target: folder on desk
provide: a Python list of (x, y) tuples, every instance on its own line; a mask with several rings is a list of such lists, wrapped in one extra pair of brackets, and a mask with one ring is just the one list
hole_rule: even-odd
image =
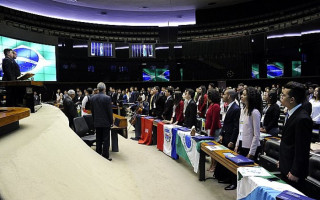
[(191, 137), (196, 141), (199, 142), (197, 141), (206, 140), (214, 140), (215, 138), (211, 136), (195, 136)]
[(239, 166), (246, 165), (254, 164), (254, 161), (250, 159), (247, 158), (247, 157), (240, 155), (235, 155), (231, 153), (224, 153), (224, 154), (226, 158), (234, 163)]
[(286, 190), (280, 193), (280, 194), (276, 196), (276, 200), (316, 200), (296, 193)]

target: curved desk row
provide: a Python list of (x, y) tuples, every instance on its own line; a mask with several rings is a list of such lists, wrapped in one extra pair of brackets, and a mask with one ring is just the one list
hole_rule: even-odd
[(19, 128), (19, 120), (27, 117), (30, 116), (30, 110), (29, 108), (17, 107), (0, 107), (0, 135), (2, 135), (10, 132)]

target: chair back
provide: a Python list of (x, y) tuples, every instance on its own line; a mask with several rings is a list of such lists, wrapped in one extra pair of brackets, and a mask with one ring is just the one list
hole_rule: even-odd
[(264, 147), (264, 152), (265, 150), (266, 155), (276, 160), (279, 160), (280, 150), (280, 143), (279, 141), (275, 141), (270, 139), (271, 140), (267, 140)]
[(83, 118), (85, 117), (77, 117), (73, 119), (74, 123), (74, 126), (76, 134), (80, 137), (82, 137), (86, 135), (89, 131), (89, 129), (85, 119)]

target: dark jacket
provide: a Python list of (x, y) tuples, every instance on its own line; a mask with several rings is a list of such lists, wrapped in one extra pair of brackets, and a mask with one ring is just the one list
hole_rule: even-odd
[(113, 123), (113, 114), (112, 109), (111, 98), (102, 92), (92, 96), (91, 101), (92, 114), (94, 123), (94, 127), (111, 127), (111, 126)]
[(157, 96), (155, 103), (156, 104), (156, 108), (154, 110), (156, 111), (154, 111), (156, 116), (160, 118), (162, 118), (162, 115), (164, 111), (164, 107), (166, 99), (165, 95), (161, 93), (158, 93)]
[(312, 120), (308, 113), (301, 107), (300, 107), (288, 118), (282, 132), (282, 137), (280, 145), (280, 152), (279, 165), (282, 175), (287, 176), (288, 172), (291, 172), (291, 174), (303, 180), (308, 174), (309, 156), (311, 139), (312, 131)]
[(280, 114), (280, 110), (279, 106), (275, 103), (273, 105), (272, 103), (266, 112), (264, 116), (263, 127), (265, 127), (266, 131), (268, 132), (272, 129), (274, 128), (278, 128), (278, 122)]
[(185, 113), (184, 125), (189, 128), (191, 128), (191, 127), (196, 125), (197, 121), (197, 106), (193, 99), (191, 99), (186, 108)]
[(165, 120), (171, 120), (173, 112), (173, 99), (170, 95), (169, 99), (168, 99), (165, 101), (163, 114), (162, 114)]
[(71, 98), (71, 97), (67, 96), (69, 97), (64, 98), (63, 102), (64, 112), (67, 117), (68, 117), (69, 121), (73, 121), (73, 118), (77, 117), (77, 110), (75, 105)]
[(4, 72), (3, 79), (1, 80), (6, 81), (12, 81), (16, 80), (17, 76), (16, 75), (16, 65), (14, 61), (15, 60), (13, 60), (9, 58), (4, 58), (2, 61), (2, 66), (3, 74)]
[(224, 121), (223, 126), (221, 130), (221, 136), (223, 137), (222, 142), (223, 145), (227, 146), (229, 142), (236, 144), (237, 139), (239, 131), (239, 125), (240, 111), (240, 107), (236, 104), (238, 103), (234, 102), (227, 112)]

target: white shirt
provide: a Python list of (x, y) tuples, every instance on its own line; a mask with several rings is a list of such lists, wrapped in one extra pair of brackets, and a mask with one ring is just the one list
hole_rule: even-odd
[(290, 117), (298, 108), (302, 106), (302, 104), (299, 104), (297, 105), (293, 108), (290, 110), (288, 110), (288, 116), (289, 114), (288, 118), (290, 118)]
[(313, 121), (317, 124), (320, 124), (320, 101), (316, 101), (315, 99), (311, 99), (310, 102), (312, 105), (312, 110), (311, 117)]

